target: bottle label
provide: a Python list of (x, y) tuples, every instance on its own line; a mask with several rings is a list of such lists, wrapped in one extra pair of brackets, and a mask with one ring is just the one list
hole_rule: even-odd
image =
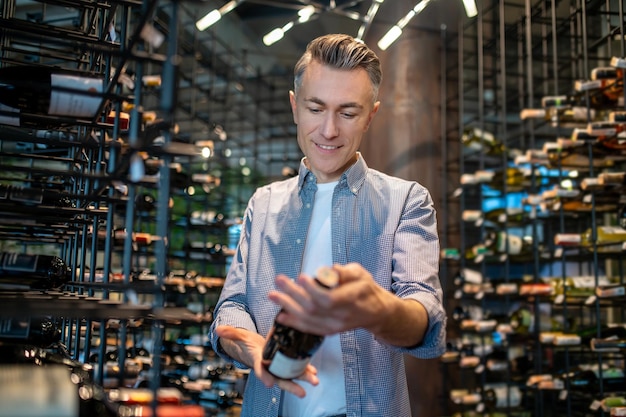
[(69, 75), (51, 74), (51, 85), (52, 89), (50, 98), (49, 115), (59, 115), (89, 118), (95, 116), (102, 101), (102, 95), (84, 94), (80, 92), (93, 93), (103, 93), (103, 80), (95, 78), (89, 78)]
[(44, 417), (59, 416), (79, 416), (79, 404), (76, 385), (71, 382), (67, 368), (61, 365), (34, 366), (12, 365), (4, 365), (0, 374), (0, 386), (5, 387), (0, 393), (0, 404), (2, 404), (2, 414), (9, 416), (40, 416)]
[(505, 232), (501, 232), (498, 236), (497, 243), (498, 247), (497, 248), (498, 252), (503, 253), (507, 253), (510, 255), (517, 255), (521, 253), (522, 249), (522, 238), (518, 236), (512, 235)]
[(7, 271), (34, 272), (36, 271), (36, 267), (38, 258), (38, 255), (29, 255), (14, 253), (7, 253), (3, 258), (2, 266), (2, 270)]
[[(43, 201), (43, 192), (37, 192), (36, 190), (19, 187), (15, 187), (11, 190), (9, 200), (14, 201), (30, 204), (41, 204)], [(0, 199), (2, 199), (1, 195)]]
[(20, 110), (0, 103), (0, 124), (14, 126), (20, 126)]
[(557, 245), (565, 246), (570, 245), (580, 245), (581, 241), (581, 236), (578, 234), (559, 233), (561, 234), (556, 234), (554, 238), (554, 243)]
[(309, 362), (309, 358), (301, 359), (294, 359), (286, 356), (280, 352), (276, 352), (274, 357), (269, 365), (268, 370), (274, 375), (280, 378), (287, 379), (293, 379), (301, 375)]

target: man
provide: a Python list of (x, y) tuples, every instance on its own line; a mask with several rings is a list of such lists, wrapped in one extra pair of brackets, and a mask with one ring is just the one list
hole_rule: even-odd
[[(445, 351), (445, 316), (438, 273), (439, 246), (432, 200), (427, 190), (417, 183), (394, 178), (368, 168), (358, 150), (363, 137), (379, 107), (377, 96), (382, 74), (377, 56), (364, 44), (346, 35), (326, 35), (312, 41), (295, 67), (295, 87), (289, 96), (297, 131), (297, 141), (304, 155), (298, 176), (260, 188), (251, 199), (245, 214), (240, 241), (215, 311), (215, 319), (210, 331), (212, 345), (219, 354), (251, 369), (244, 396), (242, 417), (324, 417), (333, 416), (410, 417), (410, 410), (403, 361), (404, 352), (419, 358), (435, 358)], [(275, 317), (277, 321), (302, 331), (327, 336), (302, 377), (290, 381), (274, 378), (262, 364), (262, 349)], [(340, 286), (331, 290), (321, 289), (312, 279), (317, 267), (331, 264), (340, 276)]]

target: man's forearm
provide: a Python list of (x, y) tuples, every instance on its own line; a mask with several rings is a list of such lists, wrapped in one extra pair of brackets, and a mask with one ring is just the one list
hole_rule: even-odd
[(419, 345), (424, 339), (429, 323), (428, 313), (424, 306), (419, 302), (413, 299), (401, 299), (393, 296), (395, 299), (381, 316), (375, 326), (369, 329), (374, 335), (378, 339), (390, 345), (401, 347), (413, 347)]

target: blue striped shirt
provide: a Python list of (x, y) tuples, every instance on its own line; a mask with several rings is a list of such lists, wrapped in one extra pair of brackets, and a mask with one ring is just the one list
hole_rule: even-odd
[[(331, 221), (333, 262), (338, 264), (359, 263), (369, 271), (380, 286), (403, 298), (412, 298), (422, 303), (428, 312), (429, 324), (425, 338), (420, 345), (412, 348), (394, 347), (379, 341), (368, 331), (358, 328), (340, 334), (345, 373), (345, 385), (348, 417), (411, 417), (403, 357), (404, 352), (419, 358), (434, 358), (445, 351), (445, 314), (442, 303), (442, 291), (438, 275), (439, 246), (433, 202), (428, 190), (417, 183), (392, 177), (369, 168), (360, 155), (358, 161), (343, 174), (334, 190)], [(214, 330), (217, 325), (230, 325), (267, 335), (280, 308), (267, 300), (268, 291), (275, 290), (276, 274), (284, 274), (295, 279), (300, 271), (316, 187), (315, 175), (301, 162), (299, 176), (259, 188), (250, 200), (245, 214), (240, 241), (214, 314), (215, 318), (210, 330), (210, 338), (215, 350), (222, 355)], [(242, 417), (278, 417), (281, 392), (276, 386), (268, 390), (251, 372), (244, 394)]]

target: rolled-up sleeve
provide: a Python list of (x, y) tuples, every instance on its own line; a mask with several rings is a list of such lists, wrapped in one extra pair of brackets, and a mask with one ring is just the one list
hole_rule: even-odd
[(415, 347), (407, 348), (398, 348), (403, 352), (419, 358), (436, 358), (445, 352), (446, 324), (446, 316), (442, 301), (443, 293), (439, 277), (439, 243), (437, 229), (436, 213), (431, 196), (427, 189), (415, 182), (408, 194), (396, 232), (393, 245), (392, 264), (392, 291), (398, 296), (405, 299), (413, 299), (421, 303), (427, 311), (429, 321), (426, 333), (421, 343)]
[(211, 325), (209, 332), (209, 339), (214, 351), (223, 358), (232, 362), (237, 366), (245, 369), (244, 365), (235, 361), (224, 352), (219, 346), (219, 338), (215, 332), (216, 326), (225, 325), (245, 329), (253, 332), (257, 332), (256, 326), (251, 314), (247, 307), (246, 296), (247, 287), (246, 262), (249, 245), (250, 231), (254, 202), (254, 198), (252, 198), (249, 203), (244, 216), (239, 242), (218, 301), (214, 310), (214, 320)]

